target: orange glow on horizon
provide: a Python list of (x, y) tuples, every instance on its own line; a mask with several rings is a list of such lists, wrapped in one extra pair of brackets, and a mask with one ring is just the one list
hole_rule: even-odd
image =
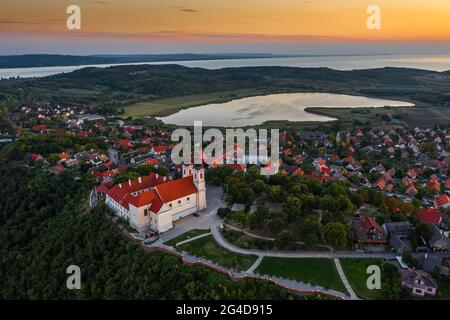
[[(81, 7), (82, 17), (82, 29), (80, 34), (93, 37), (145, 39), (164, 41), (248, 42), (348, 41), (419, 42), (435, 41), (442, 42), (450, 41), (450, 0), (279, 0), (251, 0), (223, 2), (208, 0), (172, 1), (161, 1), (131, 0), (127, 1), (111, 0), (98, 1), (90, 0), (81, 0), (76, 3)], [(27, 0), (16, 0), (13, 2), (0, 4), (0, 32), (4, 34), (17, 32), (60, 36), (71, 33), (64, 27), (67, 16), (65, 8), (74, 1), (46, 0), (31, 3)], [(372, 32), (366, 28), (367, 7), (372, 4), (380, 5), (382, 12), (382, 30)]]

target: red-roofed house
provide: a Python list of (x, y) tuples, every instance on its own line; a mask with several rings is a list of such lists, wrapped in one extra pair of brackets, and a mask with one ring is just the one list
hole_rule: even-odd
[(62, 153), (58, 155), (60, 159), (64, 160), (70, 158), (70, 154), (69, 154), (65, 152)]
[(165, 153), (166, 151), (166, 147), (164, 146), (153, 146), (152, 151), (157, 154)]
[(410, 196), (413, 196), (417, 194), (418, 192), (418, 191), (415, 187), (414, 185), (410, 185), (407, 189), (405, 193)]
[(354, 233), (358, 243), (367, 244), (386, 244), (387, 240), (386, 234), (383, 228), (372, 218), (368, 216), (364, 216), (354, 223), (353, 227)]
[(445, 194), (438, 196), (434, 201), (434, 203), (436, 208), (446, 208), (450, 207), (450, 197)]
[(128, 220), (131, 226), (139, 231), (143, 231), (149, 228), (161, 233), (168, 230), (173, 227), (173, 222), (181, 218), (206, 208), (206, 199), (205, 176), (204, 169), (197, 169), (192, 166), (183, 166), (183, 178), (175, 180), (168, 181), (154, 173), (147, 177), (140, 178), (117, 185), (107, 191), (105, 203), (118, 215)]
[(153, 166), (157, 165), (160, 161), (159, 159), (152, 159), (144, 163), (144, 165), (149, 165)]
[(434, 190), (439, 193), (441, 192), (440, 182), (439, 181), (435, 179), (431, 179), (427, 184), (427, 187)]
[(448, 180), (447, 178), (444, 182), (444, 186), (445, 184), (446, 189), (450, 189), (450, 177)]
[(429, 208), (431, 209), (420, 209), (418, 212), (417, 216), (417, 220), (420, 222), (429, 223), (439, 225), (442, 221), (442, 216), (438, 209)]
[(33, 161), (34, 160), (42, 160), (44, 159), (42, 155), (40, 154), (32, 153), (31, 157)]
[(127, 139), (122, 139), (118, 140), (115, 144), (116, 146), (125, 148), (129, 148), (133, 146), (133, 144)]

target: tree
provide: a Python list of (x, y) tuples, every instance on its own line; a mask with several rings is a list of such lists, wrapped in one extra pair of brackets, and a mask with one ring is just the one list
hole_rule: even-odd
[(328, 244), (334, 247), (338, 248), (342, 248), (346, 246), (347, 244), (347, 232), (346, 228), (343, 224), (335, 222), (331, 222), (327, 224), (326, 224), (324, 228), (324, 236)]
[(265, 228), (266, 224), (266, 220), (268, 219), (270, 215), (269, 213), (269, 209), (264, 207), (258, 206), (255, 212), (250, 215), (249, 220), (249, 225), (251, 229), (261, 229)]
[(285, 229), (286, 230), (282, 230), (277, 236), (275, 240), (275, 246), (281, 249), (285, 248), (289, 245), (295, 240), (293, 232), (289, 230)]
[(398, 300), (407, 297), (405, 290), (401, 287), (401, 280), (399, 272), (396, 266), (386, 261), (382, 261), (381, 266), (382, 281), (381, 290), (381, 295), (383, 299), (394, 300)]
[(301, 213), (302, 205), (300, 199), (296, 197), (292, 196), (288, 196), (283, 206), (283, 211), (287, 214), (290, 221), (294, 221), (295, 219), (300, 217)]
[(423, 238), (425, 241), (429, 241), (431, 237), (433, 232), (431, 224), (424, 223), (422, 222), (418, 222), (416, 226), (415, 231), (418, 236)]
[(418, 267), (418, 263), (417, 259), (416, 259), (408, 252), (404, 252), (402, 256), (402, 261), (410, 268), (416, 268)]
[(268, 193), (268, 198), (272, 201), (277, 202), (281, 202), (282, 200), (282, 189), (280, 185), (274, 185), (276, 186), (271, 186)]
[(222, 208), (222, 207), (217, 210), (217, 214), (221, 219), (225, 218), (229, 217), (229, 216), (231, 212), (231, 210), (227, 208)]

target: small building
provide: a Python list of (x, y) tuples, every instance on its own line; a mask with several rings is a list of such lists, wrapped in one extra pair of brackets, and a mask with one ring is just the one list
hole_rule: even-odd
[(428, 295), (435, 296), (438, 288), (437, 284), (435, 280), (431, 275), (424, 271), (420, 270), (409, 269), (400, 271), (401, 275), (401, 283), (403, 287), (410, 289), (413, 295), (422, 296)]
[(429, 244), (433, 251), (450, 251), (450, 241), (436, 225), (433, 225), (433, 232), (431, 237), (429, 241)]
[(358, 243), (365, 244), (383, 244), (383, 245), (387, 243), (387, 238), (386, 233), (382, 227), (372, 218), (368, 216), (364, 216), (354, 222), (353, 225), (354, 234), (356, 239)]

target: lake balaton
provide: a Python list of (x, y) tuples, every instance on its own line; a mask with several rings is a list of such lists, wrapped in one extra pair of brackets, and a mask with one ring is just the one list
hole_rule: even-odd
[(222, 127), (241, 127), (259, 125), (268, 121), (286, 121), (299, 122), (316, 121), (323, 122), (337, 120), (329, 117), (307, 112), (305, 109), (314, 107), (329, 108), (375, 108), (388, 106), (395, 107), (402, 107), (415, 106), (412, 103), (406, 102), (346, 95), (325, 93), (288, 93), (286, 94), (276, 94), (244, 98), (230, 101), (225, 103), (211, 104), (188, 108), (166, 117), (157, 118), (168, 124), (174, 124), (182, 126), (192, 126), (195, 121), (203, 121), (203, 126)]

